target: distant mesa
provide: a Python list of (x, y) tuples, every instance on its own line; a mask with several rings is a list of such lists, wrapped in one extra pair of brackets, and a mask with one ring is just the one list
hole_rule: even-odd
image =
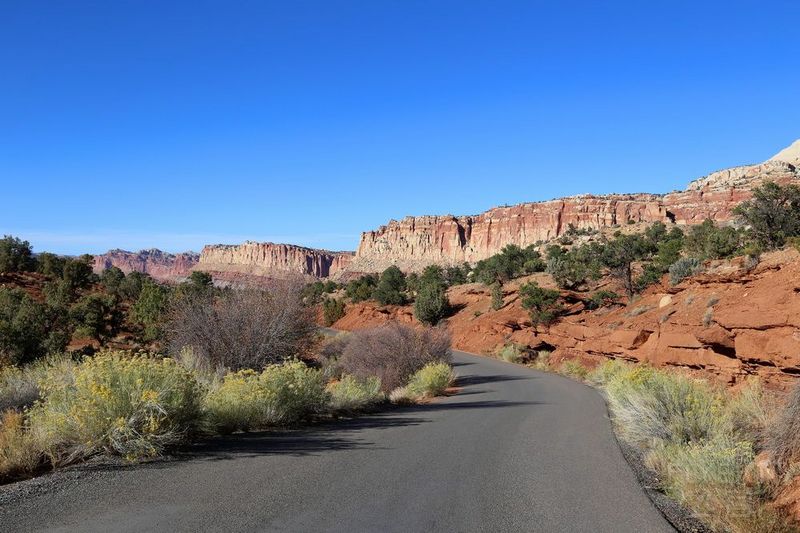
[(750, 198), (754, 187), (768, 180), (784, 183), (796, 182), (800, 177), (800, 139), (763, 163), (724, 169), (692, 181), (685, 190), (664, 194), (638, 194), (582, 195), (491, 209), (481, 214), (468, 216), (430, 215), (393, 220), (375, 230), (363, 232), (356, 252), (336, 252), (286, 244), (247, 242), (237, 245), (206, 245), (200, 253), (169, 254), (158, 250), (131, 252), (113, 250), (95, 258), (95, 270), (116, 266), (127, 272), (136, 270), (165, 281), (174, 281), (184, 278), (194, 269), (210, 272), (218, 279), (238, 282), (295, 276), (318, 278), (349, 279), (358, 273), (379, 272), (394, 264), (407, 271), (418, 271), (431, 264), (457, 264), (485, 259), (510, 244), (525, 246), (559, 237), (571, 227), (599, 229), (632, 223), (650, 223), (659, 221), (681, 225), (698, 224), (708, 218), (723, 224), (733, 221), (733, 209), (740, 203)]

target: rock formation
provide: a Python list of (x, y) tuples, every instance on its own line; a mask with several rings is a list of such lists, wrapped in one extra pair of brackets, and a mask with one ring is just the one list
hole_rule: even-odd
[(352, 252), (333, 252), (286, 244), (264, 243), (248, 241), (240, 245), (208, 245), (203, 248), (196, 269), (213, 273), (216, 278), (232, 281), (245, 280), (252, 277), (281, 278), (296, 275), (319, 278), (331, 277), (344, 270), (349, 264), (353, 256)]
[(378, 272), (394, 264), (405, 270), (420, 270), (430, 264), (454, 264), (477, 261), (495, 254), (508, 244), (525, 246), (560, 236), (572, 225), (578, 228), (601, 228), (630, 223), (665, 221), (680, 224), (697, 224), (708, 218), (723, 223), (732, 222), (734, 207), (751, 196), (751, 188), (768, 180), (784, 183), (800, 179), (800, 170), (795, 166), (800, 158), (800, 140), (765, 163), (737, 167), (713, 173), (690, 183), (686, 190), (667, 194), (621, 194), (601, 196), (583, 195), (549, 201), (494, 208), (475, 216), (429, 216), (407, 217), (399, 221), (393, 220), (376, 230), (364, 232), (350, 270), (364, 272)]
[(117, 267), (127, 274), (133, 271), (145, 273), (160, 281), (173, 282), (186, 277), (199, 261), (199, 254), (191, 252), (172, 254), (157, 249), (143, 250), (136, 253), (118, 249), (108, 251), (104, 254), (95, 256), (93, 268), (96, 273), (100, 273), (104, 270), (113, 266)]

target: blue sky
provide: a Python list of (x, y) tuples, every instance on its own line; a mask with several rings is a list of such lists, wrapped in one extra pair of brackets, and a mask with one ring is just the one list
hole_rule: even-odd
[(800, 6), (797, 1), (723, 2), (351, 1), (234, 2), (62, 1), (38, 2), (0, 0), (0, 231), (30, 239), (36, 251), (76, 253), (157, 247), (171, 251), (198, 250), (206, 243), (268, 240), (335, 249), (356, 249), (359, 233), (404, 215), (478, 213), (493, 206), (588, 192), (667, 192), (715, 169), (764, 160), (800, 136), (800, 45), (796, 37)]

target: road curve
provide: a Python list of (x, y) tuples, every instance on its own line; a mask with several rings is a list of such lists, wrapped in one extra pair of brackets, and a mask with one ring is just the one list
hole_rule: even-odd
[(415, 532), (444, 531), (650, 532), (673, 531), (645, 495), (617, 446), (602, 398), (592, 389), (568, 379), (489, 359), (456, 352), (454, 358), (462, 392), (424, 406), (392, 409), (354, 419), (297, 430), (254, 433), (210, 440), (194, 446), (177, 460), (132, 467), (82, 468), (0, 489), (0, 531), (248, 531)]

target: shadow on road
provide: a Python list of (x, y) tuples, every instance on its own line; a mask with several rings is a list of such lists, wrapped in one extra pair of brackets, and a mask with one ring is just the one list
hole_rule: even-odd
[(511, 381), (539, 379), (533, 376), (522, 376), (500, 375), (468, 375), (466, 376), (461, 376), (457, 377), (455, 385), (461, 387), (473, 385)]

